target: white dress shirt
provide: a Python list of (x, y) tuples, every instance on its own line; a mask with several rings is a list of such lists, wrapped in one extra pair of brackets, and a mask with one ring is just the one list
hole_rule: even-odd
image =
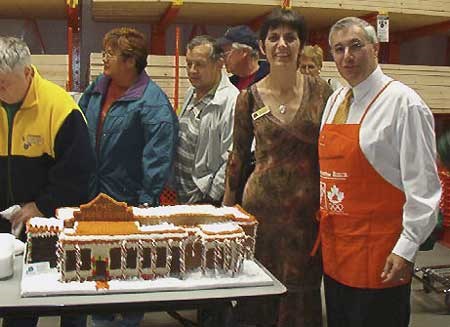
[[(437, 221), (438, 206), (441, 195), (441, 188), (436, 166), (436, 149), (434, 127), (434, 120), (431, 111), (416, 92), (400, 82), (394, 80), (372, 105), (361, 126), (360, 133), (360, 146), (367, 159), (376, 171), (388, 182), (403, 192), (406, 198), (406, 202), (403, 208), (403, 230), (392, 252), (408, 260), (413, 262), (419, 247), (426, 239), (432, 231)], [(351, 124), (359, 123), (367, 107), (386, 83), (392, 80), (378, 68), (365, 80), (353, 88), (354, 97), (346, 123)], [(323, 115), (322, 126), (326, 122), (331, 123), (338, 108), (348, 90), (339, 88), (329, 99)], [(337, 100), (332, 104), (337, 95)]]

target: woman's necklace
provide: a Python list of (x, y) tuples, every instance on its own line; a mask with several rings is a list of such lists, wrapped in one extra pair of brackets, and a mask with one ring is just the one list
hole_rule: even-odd
[[(295, 89), (291, 92), (289, 92), (293, 94), (285, 94), (288, 92), (283, 92), (283, 97), (281, 97), (281, 94), (275, 96), (273, 92), (273, 89), (268, 84), (269, 92), (269, 96), (273, 99), (275, 103), (273, 104), (276, 109), (277, 102), (279, 103), (278, 108), (278, 112), (282, 115), (286, 114), (289, 108), (293, 108), (292, 107), (297, 98), (301, 97)], [(303, 83), (302, 75), (298, 75), (300, 76), (300, 80), (296, 84), (301, 86)], [(282, 102), (277, 100), (280, 98), (282, 98), (285, 100)]]

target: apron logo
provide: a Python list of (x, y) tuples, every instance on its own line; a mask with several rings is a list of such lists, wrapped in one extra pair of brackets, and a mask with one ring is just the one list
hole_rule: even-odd
[(343, 212), (344, 208), (343, 204), (342, 203), (345, 196), (343, 192), (339, 190), (339, 188), (335, 185), (333, 185), (330, 190), (330, 191), (327, 192), (327, 198), (330, 205), (330, 210), (339, 213)]
[(23, 142), (23, 146), (25, 150), (26, 150), (32, 146), (33, 145), (39, 145), (43, 144), (43, 138), (39, 135), (27, 135), (26, 137), (22, 137)]

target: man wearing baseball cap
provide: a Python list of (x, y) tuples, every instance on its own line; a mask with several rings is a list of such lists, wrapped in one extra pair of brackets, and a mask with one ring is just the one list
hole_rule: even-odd
[(257, 36), (247, 25), (238, 25), (228, 29), (223, 36), (217, 40), (218, 45), (222, 47), (224, 54), (225, 65), (228, 72), (233, 74), (230, 78), (231, 83), (235, 85), (240, 90), (244, 89), (263, 78), (269, 71), (268, 63), (264, 61), (259, 61), (259, 48)]

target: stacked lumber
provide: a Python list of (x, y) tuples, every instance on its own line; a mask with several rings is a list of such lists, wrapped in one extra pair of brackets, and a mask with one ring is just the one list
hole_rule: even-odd
[(49, 80), (66, 89), (66, 85), (68, 78), (68, 55), (32, 55), (31, 58), (32, 64), (36, 66), (41, 76)]
[[(383, 11), (388, 12), (390, 17), (390, 25), (391, 31), (401, 31), (444, 22), (450, 18), (450, 7), (447, 0), (410, 0), (406, 1), (392, 0), (291, 0), (291, 7), (305, 16), (310, 29), (328, 28), (340, 18), (347, 16), (355, 16), (359, 17)], [(281, 0), (183, 0), (176, 17), (175, 23), (208, 24), (234, 25), (247, 23), (268, 13), (275, 7), (281, 4)], [(92, 13), (95, 21), (138, 22), (153, 23), (158, 22), (174, 1), (170, 0), (92, 0)]]
[[(383, 64), (381, 66), (385, 73), (394, 79), (402, 82), (416, 91), (424, 100), (434, 113), (450, 113), (450, 67), (433, 66), (411, 65)], [(333, 62), (324, 62), (321, 74), (323, 78), (338, 78), (342, 85), (346, 83), (339, 75)]]
[(450, 67), (413, 65), (402, 65), (384, 64), (386, 65), (381, 65), (385, 73), (395, 79), (401, 81), (415, 90), (424, 100), (434, 113), (450, 113)]
[[(432, 66), (383, 64), (381, 66), (384, 72), (391, 77), (404, 83), (419, 93), (434, 113), (450, 113), (450, 67)], [(148, 65), (146, 70), (150, 76), (165, 92), (173, 104), (175, 85), (175, 60), (174, 56), (164, 56), (150, 55), (148, 58)], [(185, 93), (190, 84), (187, 78), (186, 69), (185, 57), (180, 57), (180, 70), (179, 99), (181, 105)], [(91, 53), (90, 76), (91, 82), (104, 70), (100, 53)], [(341, 78), (335, 66), (334, 62), (324, 62), (321, 74), (322, 78), (334, 78), (339, 80), (341, 84), (346, 85), (345, 81)]]
[(2, 0), (0, 2), (0, 18), (30, 18), (61, 19), (66, 18), (66, 0)]

